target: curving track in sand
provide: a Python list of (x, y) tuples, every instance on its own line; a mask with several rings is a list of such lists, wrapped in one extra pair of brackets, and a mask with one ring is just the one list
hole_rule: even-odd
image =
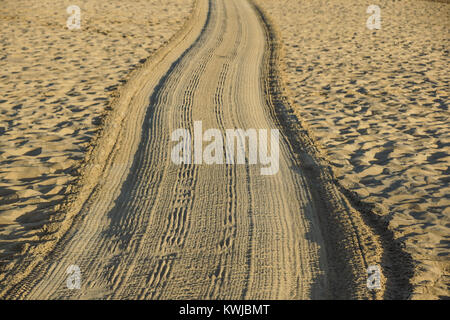
[[(80, 197), (60, 227), (58, 241), (40, 252), (41, 259), (21, 269), (3, 289), (2, 294), (7, 298), (47, 299), (74, 298), (153, 299), (261, 299), (376, 297), (365, 289), (365, 269), (370, 262), (376, 262), (380, 254), (376, 238), (329, 180), (326, 170), (322, 170), (314, 156), (295, 149), (288, 134), (282, 129), (274, 111), (275, 106), (269, 89), (270, 33), (259, 13), (247, 0), (199, 0), (192, 18), (185, 31), (156, 57), (135, 74), (116, 106), (116, 115), (105, 128), (106, 133), (99, 142), (97, 155), (87, 170), (86, 185), (92, 188), (79, 191), (86, 199)], [(204, 128), (217, 128), (223, 131), (229, 128), (277, 128), (281, 129), (279, 173), (273, 176), (260, 175), (260, 166), (244, 165), (174, 165), (170, 158), (170, 135), (177, 128), (193, 129), (193, 122), (201, 119)], [(81, 290), (68, 290), (66, 286), (66, 268), (72, 264), (79, 265), (82, 275)], [(101, 158), (108, 159), (97, 171), (93, 169)]]

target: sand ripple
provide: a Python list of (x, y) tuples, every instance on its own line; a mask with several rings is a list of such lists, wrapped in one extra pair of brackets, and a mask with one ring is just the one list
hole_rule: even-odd
[(137, 0), (128, 2), (120, 1), (80, 0), (75, 3), (81, 8), (81, 30), (68, 30), (66, 26), (68, 2), (60, 0), (24, 1), (4, 0), (0, 14), (0, 137), (0, 255), (3, 259), (21, 248), (23, 244), (37, 239), (40, 228), (70, 191), (70, 186), (77, 178), (77, 170), (88, 146), (99, 126), (101, 116), (108, 106), (117, 87), (126, 80), (129, 72), (165, 43), (180, 29), (192, 10), (194, 0)]
[(381, 9), (382, 29), (373, 31), (366, 29), (366, 8), (372, 1), (356, 1), (256, 0), (272, 17), (281, 33), (285, 51), (284, 68), (287, 84), (297, 105), (296, 114), (308, 124), (328, 155), (337, 175), (344, 185), (357, 192), (363, 200), (375, 205), (375, 211), (386, 220), (418, 264), (414, 280), (416, 298), (449, 297), (450, 251), (450, 155), (449, 94), (450, 90), (449, 57), (450, 2), (410, 1), (376, 1)]

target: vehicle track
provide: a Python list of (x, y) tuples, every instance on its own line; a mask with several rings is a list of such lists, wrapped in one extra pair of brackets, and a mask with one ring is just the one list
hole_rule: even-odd
[[(300, 156), (276, 118), (274, 102), (265, 86), (270, 86), (268, 70), (270, 44), (263, 20), (250, 2), (239, 0), (198, 0), (190, 30), (181, 36), (154, 62), (150, 62), (135, 75), (121, 99), (128, 102), (127, 110), (122, 112), (117, 139), (109, 143), (111, 151), (92, 191), (74, 216), (73, 221), (66, 221), (64, 234), (27, 273), (20, 274), (0, 294), (7, 298), (48, 299), (296, 299), (348, 297), (369, 298), (378, 297), (365, 288), (365, 268), (379, 256), (377, 239), (353, 214), (358, 215), (328, 179), (313, 156), (304, 154)], [(279, 172), (272, 176), (261, 175), (259, 165), (217, 165), (173, 164), (170, 157), (172, 132), (180, 127), (193, 132), (193, 121), (202, 121), (203, 129), (216, 128), (223, 132), (227, 129), (281, 129)], [(81, 290), (69, 290), (66, 286), (66, 268), (71, 265), (79, 265), (82, 275)], [(336, 233), (345, 231), (345, 236), (328, 234), (330, 221), (336, 222)]]

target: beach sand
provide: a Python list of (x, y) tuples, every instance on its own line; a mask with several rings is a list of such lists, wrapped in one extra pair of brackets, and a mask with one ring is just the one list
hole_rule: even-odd
[[(257, 4), (263, 8), (272, 20), (280, 35), (284, 52), (282, 60), (285, 82), (295, 106), (295, 113), (308, 127), (321, 146), (342, 185), (356, 193), (389, 228), (414, 261), (413, 292), (411, 298), (428, 299), (449, 297), (450, 271), (450, 167), (450, 124), (448, 107), (450, 90), (449, 49), (450, 5), (448, 1), (354, 1), (350, 0), (322, 1), (288, 0), (284, 1), (256, 0)], [(381, 30), (369, 30), (366, 26), (367, 6), (377, 4), (381, 10)]]
[[(253, 0), (270, 18), (281, 40), (283, 77), (295, 113), (317, 142), (326, 160), (332, 167), (339, 184), (357, 195), (357, 200), (394, 234), (395, 240), (412, 258), (414, 266), (412, 299), (448, 298), (450, 281), (450, 155), (450, 126), (448, 106), (450, 89), (449, 52), (450, 1), (389, 0), (371, 1)], [(66, 25), (68, 1), (19, 1), (5, 0), (0, 11), (0, 190), (0, 266), (11, 274), (15, 271), (14, 259), (29, 252), (28, 248), (43, 241), (60, 239), (46, 222), (64, 221), (67, 229), (72, 220), (60, 217), (62, 205), (76, 190), (84, 160), (102, 127), (102, 117), (115, 107), (114, 100), (121, 94), (135, 100), (130, 87), (130, 73), (138, 68), (181, 29), (193, 10), (194, 0), (76, 1), (81, 10), (81, 30), (69, 30)], [(381, 30), (370, 30), (366, 27), (367, 7), (373, 3), (381, 7)], [(109, 225), (93, 223), (86, 222), (87, 226), (97, 231)], [(121, 148), (131, 148), (138, 140)], [(0, 272), (0, 282), (5, 279), (5, 273)], [(103, 233), (98, 238), (108, 242)], [(367, 259), (372, 252), (363, 252)], [(255, 259), (261, 257), (255, 249)], [(129, 86), (121, 92), (121, 85)], [(125, 260), (123, 271), (129, 266)], [(150, 253), (143, 249), (143, 256)]]
[(2, 1), (0, 15), (0, 133), (0, 256), (2, 264), (10, 261), (13, 255), (38, 239), (41, 228), (56, 211), (69, 193), (78, 176), (78, 169), (92, 140), (101, 124), (101, 117), (108, 108), (117, 88), (127, 80), (128, 74), (168, 41), (182, 26), (191, 13), (194, 1), (181, 0), (93, 1), (82, 0), (75, 2), (81, 8), (81, 29), (68, 30), (66, 23), (69, 16), (65, 9), (73, 3), (66, 1), (33, 1), (29, 0), (17, 1)]
[[(294, 131), (275, 110), (285, 105), (277, 70), (278, 47), (274, 45), (272, 28), (248, 0), (198, 0), (189, 20), (170, 42), (131, 74), (127, 82), (118, 91), (93, 149), (89, 150), (81, 170), (80, 184), (60, 220), (52, 219), (45, 227), (40, 242), (25, 252), (23, 259), (10, 267), (0, 286), (0, 298), (13, 299), (324, 299), (379, 299), (383, 297), (405, 297), (409, 286), (387, 270), (379, 270), (380, 290), (372, 292), (367, 284), (367, 266), (382, 262), (389, 267), (395, 264), (383, 248), (380, 239), (335, 184), (332, 175), (304, 130)], [(276, 163), (276, 172), (262, 173), (263, 163), (222, 163), (179, 163), (174, 155), (174, 135), (183, 128), (196, 131), (196, 121), (201, 121), (203, 128), (214, 128), (222, 137), (232, 128), (279, 129), (279, 138), (270, 139), (270, 149)], [(74, 264), (80, 269), (79, 290), (70, 290), (67, 273)], [(253, 138), (246, 144), (259, 145), (259, 158), (264, 162), (262, 137), (258, 144)]]

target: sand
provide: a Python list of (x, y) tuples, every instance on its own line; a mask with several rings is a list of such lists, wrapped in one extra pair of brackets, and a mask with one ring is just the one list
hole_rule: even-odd
[[(79, 1), (82, 12), (81, 30), (66, 30), (66, 2), (4, 1), (0, 15), (0, 164), (0, 298), (106, 299), (110, 298), (195, 299), (420, 298), (432, 299), (449, 297), (449, 213), (448, 28), (449, 4), (445, 2), (381, 1), (382, 28), (373, 32), (365, 27), (367, 2), (348, 1), (254, 0), (264, 10), (264, 16), (246, 0), (195, 1)], [(258, 166), (176, 166), (168, 160), (170, 131), (182, 126), (190, 128), (195, 120), (204, 120), (207, 128), (279, 128), (282, 132), (279, 176), (262, 177)], [(65, 285), (67, 266), (79, 264), (83, 277), (81, 291), (69, 291)], [(381, 290), (367, 290), (367, 266), (382, 266)]]
[[(284, 1), (256, 0), (273, 21), (280, 35), (285, 54), (282, 59), (285, 84), (295, 105), (294, 110), (299, 119), (305, 123), (321, 146), (341, 184), (358, 195), (388, 227), (412, 258), (415, 266), (412, 279), (413, 291), (411, 299), (431, 299), (449, 297), (450, 273), (450, 167), (450, 123), (448, 106), (450, 89), (449, 50), (450, 4), (446, 1), (318, 1), (290, 0)], [(381, 30), (366, 29), (366, 7), (375, 3), (381, 7)]]
[[(395, 290), (389, 269), (382, 270), (381, 282), (389, 284), (374, 292), (367, 288), (366, 266), (376, 264), (390, 265), (379, 239), (333, 182), (327, 167), (323, 167), (310, 140), (305, 134), (294, 135), (284, 126), (275, 109), (284, 104), (274, 63), (277, 52), (271, 28), (247, 0), (199, 0), (185, 28), (171, 42), (135, 71), (119, 93), (98, 140), (82, 172), (83, 182), (61, 221), (53, 220), (40, 244), (26, 251), (33, 256), (9, 271), (0, 293), (0, 297), (30, 299), (236, 299), (381, 298)], [(279, 129), (279, 172), (273, 175), (261, 175), (261, 164), (176, 165), (171, 158), (171, 133), (180, 128), (193, 129), (195, 121), (202, 121), (204, 129), (215, 128), (221, 132), (231, 128)], [(82, 272), (80, 290), (68, 290), (66, 269), (75, 263)]]
[(78, 170), (89, 146), (99, 127), (103, 113), (109, 108), (118, 88), (127, 80), (128, 74), (168, 41), (181, 28), (192, 11), (193, 1), (183, 0), (93, 1), (80, 0), (76, 2), (81, 9), (81, 30), (68, 30), (66, 23), (68, 16), (66, 8), (70, 3), (66, 1), (8, 1), (2, 1), (0, 15), (0, 148), (0, 258), (3, 263), (11, 260), (11, 255), (23, 249), (23, 245), (38, 240), (41, 228), (58, 209), (59, 204), (71, 193), (71, 186), (78, 179)]

